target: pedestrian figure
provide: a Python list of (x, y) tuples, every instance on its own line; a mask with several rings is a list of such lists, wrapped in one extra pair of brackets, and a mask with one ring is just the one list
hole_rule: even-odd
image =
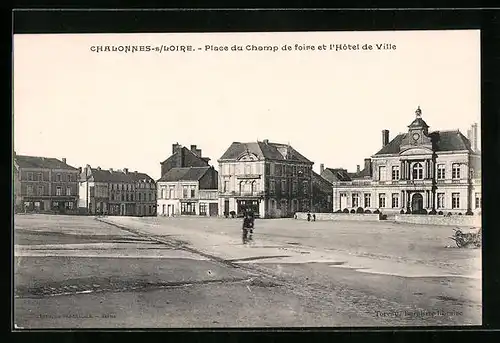
[(313, 221), (316, 221), (316, 216), (317, 215), (313, 214)]
[(311, 221), (311, 215), (309, 212), (307, 215), (307, 221)]
[(297, 219), (297, 213), (294, 214), (294, 219)]

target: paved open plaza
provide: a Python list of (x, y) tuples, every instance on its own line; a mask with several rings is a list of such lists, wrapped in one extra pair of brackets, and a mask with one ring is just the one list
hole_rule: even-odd
[(241, 239), (241, 219), (190, 217), (105, 217), (34, 215), (16, 215), (15, 219), (14, 248), (15, 265), (14, 320), (17, 328), (98, 328), (315, 327), (447, 325), (481, 325), (481, 249), (458, 249), (448, 237), (453, 234), (453, 227), (403, 224), (390, 221), (364, 222), (320, 221), (312, 222), (290, 219), (257, 219), (253, 243), (243, 246)]

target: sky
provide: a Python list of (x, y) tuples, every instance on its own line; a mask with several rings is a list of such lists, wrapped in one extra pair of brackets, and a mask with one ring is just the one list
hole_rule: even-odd
[[(288, 143), (314, 163), (313, 169), (317, 171), (322, 163), (327, 167), (342, 167), (352, 171), (382, 147), (382, 129), (389, 129), (390, 139), (403, 132), (415, 117), (415, 109), (420, 106), (423, 118), (432, 130), (460, 130), (465, 136), (471, 124), (480, 122), (480, 32), (476, 30), (435, 31), (247, 33), (89, 34), (15, 35), (13, 59), (13, 111), (14, 149), (17, 154), (61, 158), (65, 157), (70, 165), (143, 171), (156, 179), (160, 178), (160, 163), (171, 155), (173, 143), (198, 146), (214, 166), (233, 141), (246, 142), (268, 139), (272, 142)], [(193, 51), (96, 51), (95, 46), (128, 46), (191, 46)], [(276, 47), (277, 51), (246, 51), (252, 47)], [(232, 51), (231, 46), (242, 46), (242, 51)], [(229, 50), (205, 49), (207, 45)], [(298, 49), (305, 46), (314, 46), (314, 50)], [(364, 44), (373, 46), (371, 50), (363, 49)], [(386, 49), (378, 49), (377, 44), (385, 44)], [(283, 46), (290, 46), (292, 50), (283, 50)]]

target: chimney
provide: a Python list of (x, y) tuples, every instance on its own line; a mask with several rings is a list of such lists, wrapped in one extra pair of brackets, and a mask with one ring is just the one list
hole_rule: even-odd
[(172, 144), (172, 154), (175, 154), (179, 149), (181, 147), (180, 144), (177, 143), (179, 142)]
[(369, 171), (371, 176), (371, 159), (369, 158), (365, 158), (364, 161), (364, 169)]
[(356, 172), (359, 173), (361, 171), (360, 166), (361, 165), (357, 165), (357, 167)]
[(477, 123), (474, 123), (472, 126), (471, 130), (472, 132), (472, 139), (473, 137), (472, 143), (472, 147), (473, 151), (477, 151), (478, 149), (478, 136)]
[(66, 158), (62, 158), (62, 161), (65, 165), (66, 163)]
[(197, 146), (195, 145), (191, 145), (190, 148), (191, 152), (195, 153), (196, 155), (197, 148), (196, 150)]
[(82, 172), (82, 167), (80, 167), (78, 168), (80, 175)]
[(382, 130), (382, 147), (385, 147), (389, 142), (389, 130), (384, 129), (386, 130)]
[(128, 174), (128, 168), (123, 168), (123, 172), (126, 174)]
[(320, 175), (322, 175), (324, 171), (324, 164), (320, 164)]
[(202, 150), (200, 149), (196, 149), (196, 150), (195, 154), (199, 157), (201, 158), (202, 156)]

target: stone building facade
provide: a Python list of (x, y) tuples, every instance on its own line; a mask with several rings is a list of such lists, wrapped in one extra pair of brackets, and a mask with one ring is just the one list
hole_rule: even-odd
[(233, 142), (219, 160), (219, 206), (222, 214), (227, 215), (231, 212), (241, 215), (246, 209), (250, 210), (259, 216), (268, 218), (293, 216), (294, 212), (311, 210), (312, 204), (312, 167), (313, 163), (288, 144), (272, 143), (267, 140), (255, 142), (245, 143)]
[(60, 159), (45, 157), (18, 155), (14, 152), (13, 170), (14, 204), (14, 208), (15, 212), (40, 212), (63, 213), (71, 213), (76, 212), (78, 199), (78, 169), (67, 164), (65, 158)]
[(104, 170), (99, 167), (93, 168), (88, 164), (82, 171), (80, 177), (79, 186), (80, 190), (79, 207), (81, 211), (93, 214), (101, 214), (125, 216), (155, 216), (157, 211), (156, 195), (157, 193), (155, 181), (146, 174), (135, 171), (130, 173), (126, 167), (122, 170), (113, 170), (115, 169)]
[(218, 172), (211, 166), (209, 167), (200, 167), (172, 168), (157, 181), (158, 189), (158, 207), (159, 215), (166, 216), (191, 215), (212, 216), (218, 216)]
[(428, 212), (464, 214), (481, 211), (481, 155), (477, 145), (477, 124), (472, 125), (467, 138), (458, 130), (430, 132), (427, 124), (422, 118), (422, 113), (419, 107), (413, 122), (409, 125), (406, 133), (401, 133), (389, 141), (389, 130), (382, 130), (382, 148), (369, 159), (365, 159), (364, 169), (350, 174), (344, 169), (325, 169), (323, 176), (333, 183), (333, 211), (357, 210), (360, 208), (371, 211), (378, 210), (384, 213), (419, 213)]

